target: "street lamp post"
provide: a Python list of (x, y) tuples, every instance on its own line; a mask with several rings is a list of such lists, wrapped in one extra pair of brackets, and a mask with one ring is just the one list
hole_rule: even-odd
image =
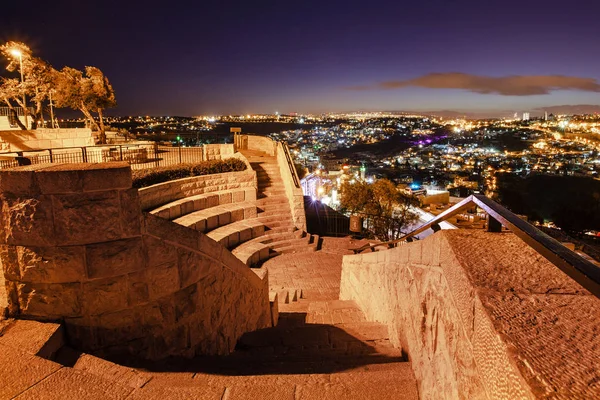
[[(24, 87), (24, 76), (23, 65), (22, 52), (19, 50), (15, 49), (11, 51), (12, 55), (19, 58), (20, 66), (21, 83), (22, 83)], [(26, 128), (28, 128), (28, 117), (26, 100), (25, 89), (23, 86), (23, 106), (24, 104), (23, 110)]]

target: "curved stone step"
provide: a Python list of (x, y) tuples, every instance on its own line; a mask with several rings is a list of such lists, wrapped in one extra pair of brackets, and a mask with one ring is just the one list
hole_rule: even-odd
[(261, 222), (254, 218), (252, 219), (239, 221), (218, 228), (208, 233), (207, 236), (220, 243), (227, 248), (230, 249), (253, 238), (263, 235), (265, 230), (265, 225)]
[(162, 218), (171, 220), (196, 211), (224, 204), (254, 201), (256, 200), (256, 189), (251, 186), (246, 188), (242, 188), (218, 191), (191, 196), (171, 202), (150, 211), (151, 214), (154, 214)]
[(225, 204), (196, 211), (173, 220), (173, 222), (204, 233), (212, 230), (241, 220), (253, 218), (257, 216), (257, 206), (250, 202), (235, 203)]

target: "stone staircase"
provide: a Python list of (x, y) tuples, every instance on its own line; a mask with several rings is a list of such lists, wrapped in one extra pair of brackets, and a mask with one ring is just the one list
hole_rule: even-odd
[(206, 193), (176, 200), (153, 209), (151, 213), (185, 226), (200, 231), (226, 247), (239, 259), (250, 267), (260, 267), (263, 262), (275, 256), (288, 253), (314, 252), (319, 248), (320, 239), (318, 235), (311, 235), (296, 228), (293, 221), (288, 198), (276, 158), (259, 151), (243, 150), (242, 154), (246, 157), (257, 175), (257, 193), (249, 193), (255, 188), (241, 188)]
[[(300, 299), (281, 306), (280, 323), (276, 327), (248, 333), (242, 337), (232, 355), (220, 357), (201, 357), (189, 360), (171, 359), (153, 363), (136, 364), (127, 359), (116, 363), (74, 350), (63, 344), (60, 326), (29, 321), (6, 321), (9, 327), (0, 338), (0, 358), (3, 362), (0, 372), (0, 380), (7, 383), (0, 391), (0, 398), (43, 398), (182, 399), (187, 398), (218, 399), (341, 399), (345, 398), (376, 399), (418, 399), (416, 383), (411, 367), (400, 350), (391, 345), (386, 327), (380, 324), (365, 321), (364, 316), (354, 302), (337, 300), (311, 301)], [(23, 333), (38, 339), (23, 347)]]

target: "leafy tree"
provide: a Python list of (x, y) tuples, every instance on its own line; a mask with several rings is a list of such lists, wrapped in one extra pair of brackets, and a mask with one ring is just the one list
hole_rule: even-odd
[(381, 179), (371, 184), (361, 181), (352, 184), (347, 182), (342, 186), (340, 201), (342, 208), (352, 213), (366, 215), (369, 219), (370, 228), (377, 237), (385, 241), (397, 239), (404, 233), (401, 229), (415, 222), (418, 218), (413, 207), (418, 205), (418, 200), (414, 197), (397, 188), (394, 183), (386, 179)]
[[(38, 121), (43, 120), (43, 107), (44, 101), (48, 99), (56, 71), (46, 62), (32, 55), (31, 49), (23, 43), (10, 41), (0, 47), (0, 52), (9, 62), (7, 70), (13, 72), (20, 72), (22, 59), (23, 76), (24, 82), (16, 78), (2, 80), (0, 87), (0, 96), (6, 105), (10, 108), (12, 113), (16, 117), (16, 110), (13, 105), (13, 102), (24, 109), (26, 116), (28, 111), (23, 102), (23, 97), (29, 97), (34, 105), (34, 111), (32, 117), (33, 121), (32, 128), (36, 129)], [(15, 117), (22, 130), (27, 128), (16, 118)], [(13, 54), (16, 50), (21, 54), (20, 58)]]
[[(98, 68), (94, 67), (86, 67), (85, 74), (81, 71), (70, 67), (64, 67), (57, 75), (55, 80), (56, 100), (57, 107), (68, 107), (82, 112), (91, 128), (99, 132), (100, 143), (106, 143), (105, 129), (102, 112), (104, 108), (113, 107), (116, 105), (115, 95), (111, 85), (108, 80)], [(92, 112), (98, 113), (99, 119), (99, 123), (93, 118)]]
[(96, 111), (99, 119), (100, 137), (101, 143), (106, 143), (105, 127), (103, 119), (103, 110), (107, 108), (111, 108), (116, 106), (116, 100), (114, 91), (109, 81), (99, 68), (86, 66), (85, 70), (86, 74), (86, 79), (84, 82), (84, 92), (87, 96), (85, 101), (88, 108)]

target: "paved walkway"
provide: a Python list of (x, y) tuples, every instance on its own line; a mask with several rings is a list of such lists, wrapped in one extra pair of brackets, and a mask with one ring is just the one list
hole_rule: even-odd
[(342, 258), (344, 254), (352, 254), (351, 248), (359, 247), (367, 242), (348, 238), (327, 238), (323, 238), (320, 252), (315, 253), (285, 254), (269, 260), (263, 265), (269, 270), (270, 289), (274, 291), (279, 291), (283, 289), (301, 289), (303, 293), (303, 298), (310, 300), (335, 300), (339, 298)]

